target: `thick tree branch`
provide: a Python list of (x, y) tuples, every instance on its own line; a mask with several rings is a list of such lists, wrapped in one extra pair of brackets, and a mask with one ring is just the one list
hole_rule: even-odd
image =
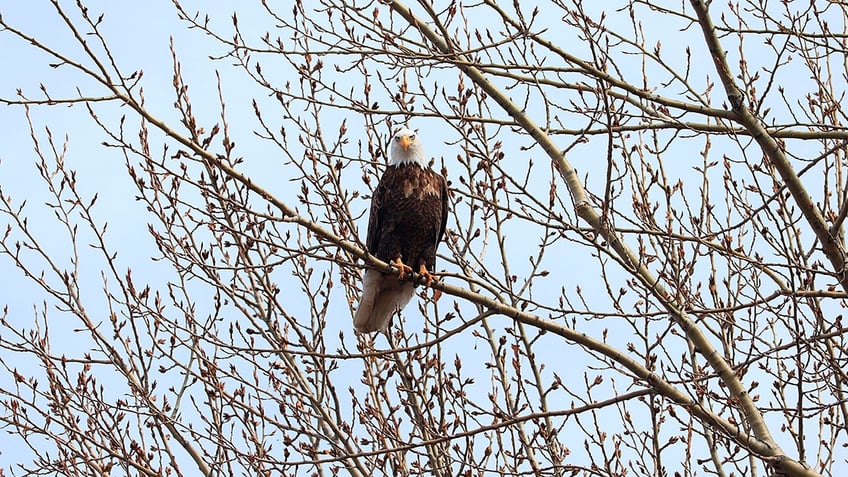
[(820, 243), (843, 290), (848, 291), (848, 270), (846, 270), (846, 253), (844, 245), (832, 231), (821, 212), (812, 199), (786, 155), (781, 144), (777, 142), (750, 109), (747, 104), (745, 91), (737, 85), (709, 13), (707, 5), (703, 0), (691, 0), (713, 61), (737, 120), (755, 140), (769, 159), (770, 164), (778, 171), (786, 186)]
[[(601, 221), (601, 216), (588, 201), (586, 192), (574, 168), (547, 134), (533, 122), (527, 113), (491, 82), (466, 58), (458, 58), (457, 67), (498, 103), (542, 148), (556, 165), (571, 195), (578, 215), (603, 237), (630, 268), (631, 272), (660, 300), (694, 345), (707, 360), (730, 390), (734, 398), (738, 399), (755, 434), (755, 438), (745, 437), (736, 440), (759, 455), (779, 457), (775, 462), (794, 472), (807, 468), (786, 457), (784, 453), (775, 443), (757, 408), (734, 370), (682, 308), (665, 289), (642, 261), (607, 224)], [(391, 4), (392, 8), (413, 26), (444, 55), (449, 58), (455, 54), (442, 37), (417, 18), (410, 8), (395, 0)], [(687, 407), (702, 419), (719, 424), (717, 417), (695, 412), (688, 398), (683, 398), (676, 389), (649, 374), (639, 376), (656, 386), (660, 393)], [(629, 358), (607, 348), (604, 353), (635, 372), (628, 364)], [(534, 317), (523, 322), (547, 329), (544, 320)], [(583, 338), (580, 343), (588, 345), (587, 338)], [(721, 423), (722, 428), (728, 430), (727, 423)], [(504, 313), (517, 318), (518, 315)], [(570, 339), (575, 338), (559, 334)]]

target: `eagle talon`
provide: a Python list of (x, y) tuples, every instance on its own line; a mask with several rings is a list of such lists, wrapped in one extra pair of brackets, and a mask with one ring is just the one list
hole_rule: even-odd
[[(426, 287), (431, 287), (432, 283), (439, 280), (439, 276), (426, 270), (426, 266), (422, 264), (419, 269), (418, 274)], [(437, 289), (433, 289), (433, 294), (432, 299), (435, 303), (440, 299), (442, 295), (442, 291)]]
[(427, 270), (425, 265), (421, 264), (418, 271), (418, 275), (420, 276), (423, 281), (423, 283), (426, 287), (430, 287), (434, 281), (438, 281), (438, 276), (432, 273)]
[(403, 280), (407, 274), (412, 273), (412, 268), (409, 266), (403, 263), (400, 257), (390, 261), (389, 264), (397, 268), (398, 270), (398, 279)]

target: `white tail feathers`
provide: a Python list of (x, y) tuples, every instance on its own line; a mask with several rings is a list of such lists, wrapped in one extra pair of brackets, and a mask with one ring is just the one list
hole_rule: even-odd
[(382, 330), (386, 328), (390, 319), (396, 310), (405, 307), (414, 293), (414, 285), (410, 282), (405, 282), (392, 275), (369, 269), (364, 274), (362, 295), (360, 303), (354, 317), (354, 326), (357, 331), (365, 333)]

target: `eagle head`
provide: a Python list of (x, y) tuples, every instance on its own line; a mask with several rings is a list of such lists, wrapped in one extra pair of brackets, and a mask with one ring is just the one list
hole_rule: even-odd
[(415, 131), (407, 128), (402, 128), (395, 133), (391, 141), (390, 148), (390, 165), (395, 166), (403, 164), (417, 164), (422, 167), (427, 167), (427, 162), (419, 134)]

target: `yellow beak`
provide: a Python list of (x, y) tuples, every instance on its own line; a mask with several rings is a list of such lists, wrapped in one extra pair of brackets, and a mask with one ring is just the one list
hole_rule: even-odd
[(404, 135), (400, 137), (400, 143), (401, 147), (406, 151), (413, 142), (413, 140), (409, 135)]

